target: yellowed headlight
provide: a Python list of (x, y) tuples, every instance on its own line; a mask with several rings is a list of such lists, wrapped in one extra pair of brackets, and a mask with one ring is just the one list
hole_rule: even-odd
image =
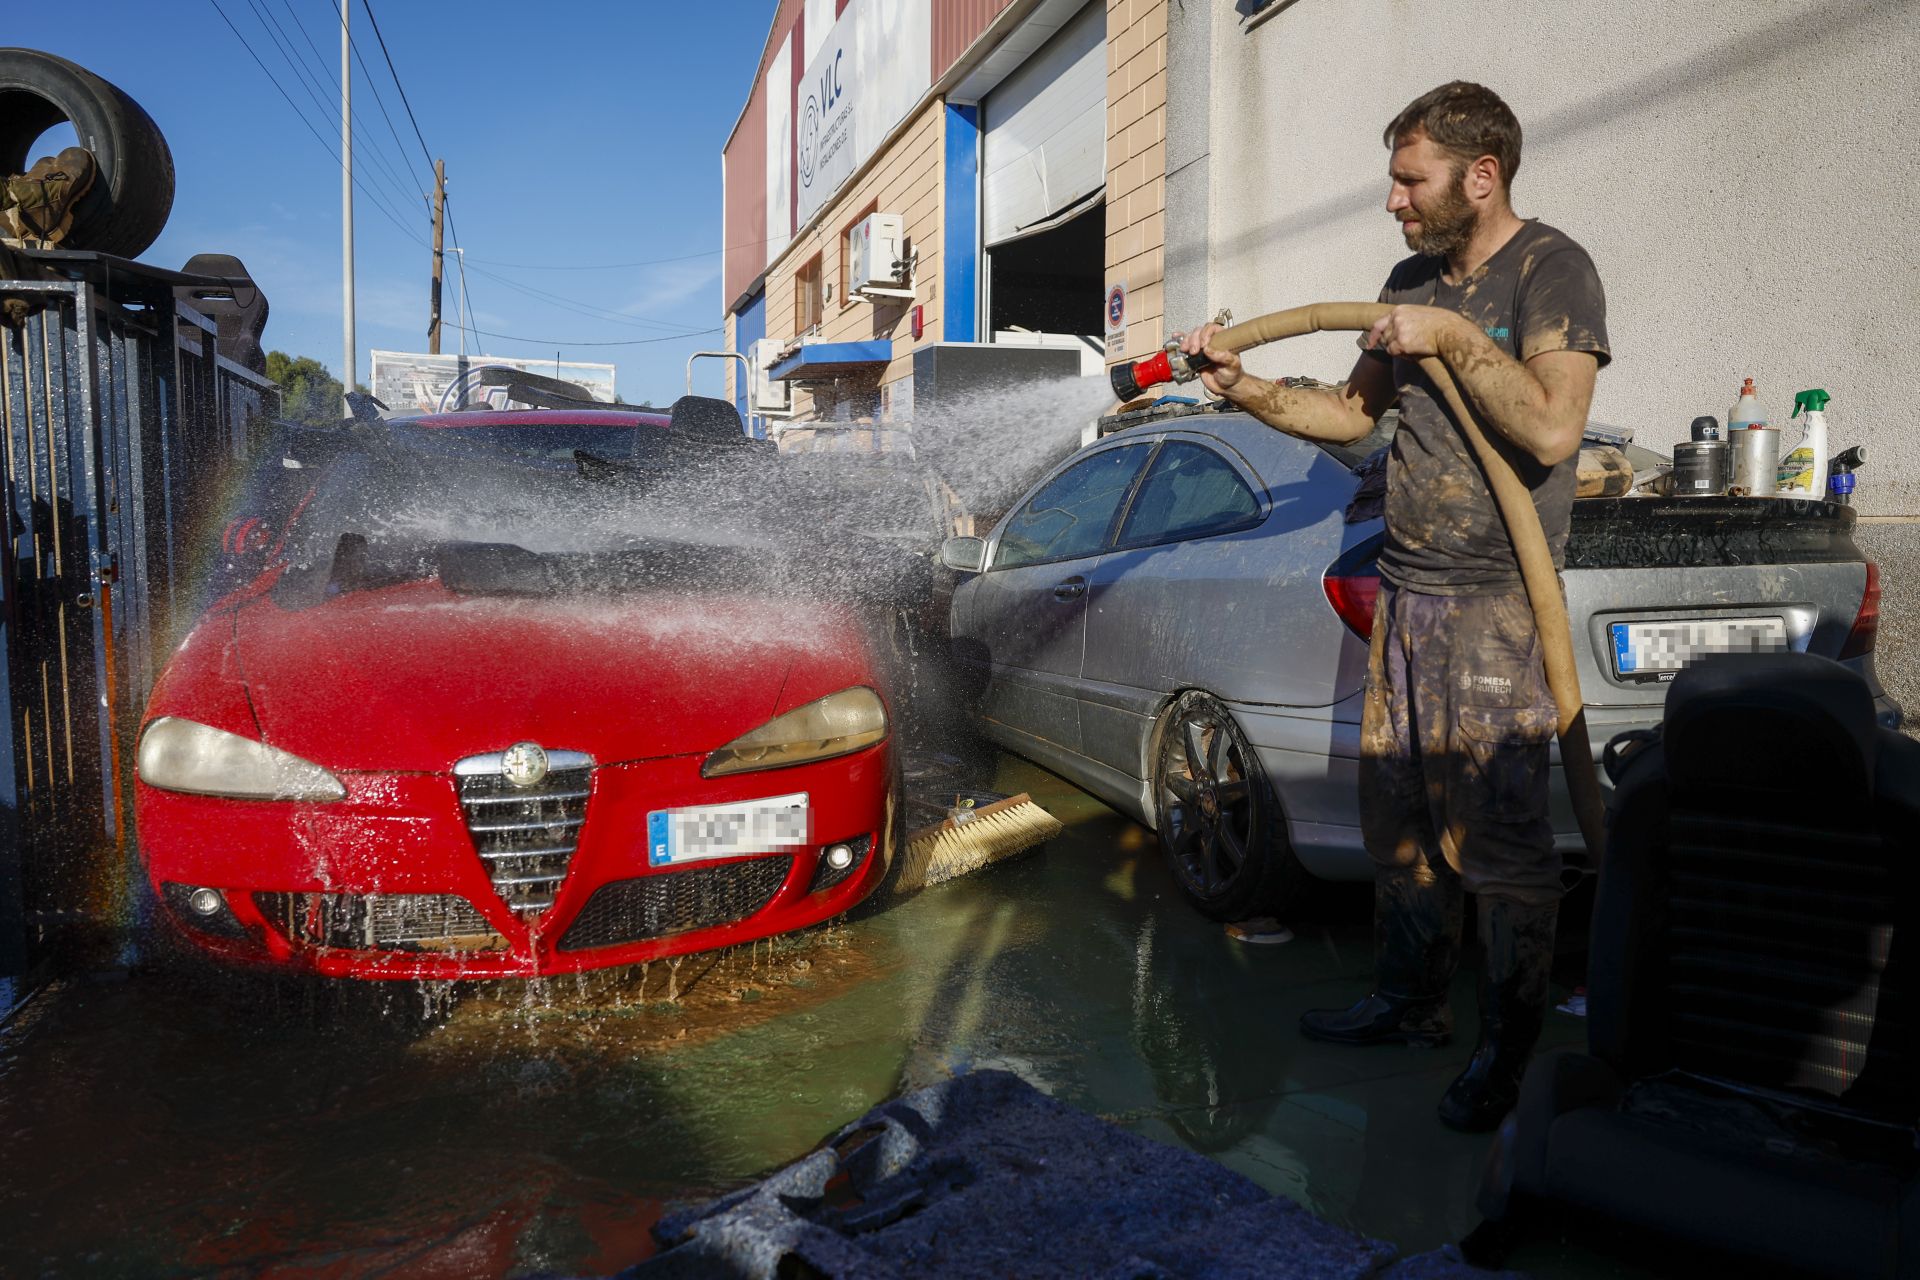
[(181, 718), (163, 717), (153, 720), (143, 732), (137, 752), (136, 771), (141, 780), (156, 788), (204, 795), (267, 800), (335, 801), (346, 797), (344, 785), (323, 767), (255, 740)]
[(885, 706), (874, 690), (856, 685), (779, 716), (712, 753), (701, 768), (704, 777), (779, 768), (850, 754), (884, 740), (888, 730)]

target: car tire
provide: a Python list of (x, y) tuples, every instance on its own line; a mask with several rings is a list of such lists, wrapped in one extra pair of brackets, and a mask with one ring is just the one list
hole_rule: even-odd
[(131, 258), (146, 250), (159, 236), (169, 216), (174, 195), (174, 168), (170, 151), (158, 126), (132, 98), (110, 83), (66, 59), (28, 48), (0, 48), (0, 175), (24, 172), (35, 159), (26, 153), (44, 131), (64, 121), (72, 123), (80, 145), (91, 152), (99, 169), (92, 186), (74, 208), (72, 225), (59, 248), (82, 249)]
[(1177, 698), (1163, 715), (1157, 737), (1153, 775), (1154, 814), (1160, 843), (1177, 883), (1196, 908), (1214, 920), (1233, 921), (1280, 914), (1298, 902), (1311, 880), (1292, 849), (1278, 800), (1254, 750), (1226, 707), (1209, 693), (1193, 690)]

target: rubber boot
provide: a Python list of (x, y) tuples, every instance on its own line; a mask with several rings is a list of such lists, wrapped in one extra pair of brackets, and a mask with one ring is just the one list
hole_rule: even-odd
[(1465, 1071), (1449, 1087), (1438, 1106), (1439, 1119), (1449, 1127), (1470, 1133), (1495, 1130), (1517, 1100), (1524, 1070), (1542, 1029), (1547, 1008), (1558, 904), (1529, 906), (1507, 898), (1482, 895), (1479, 901), (1479, 933), (1484, 953), (1484, 966), (1479, 985), (1480, 1033), (1476, 1051)]
[(1451, 868), (1436, 869), (1423, 862), (1412, 868), (1376, 868), (1374, 924), (1376, 983), (1374, 991), (1350, 1008), (1310, 1010), (1300, 1018), (1300, 1031), (1307, 1038), (1345, 1044), (1401, 1043), (1421, 1047), (1438, 1047), (1449, 1043), (1452, 1023), (1448, 990), (1458, 959), (1465, 892)]

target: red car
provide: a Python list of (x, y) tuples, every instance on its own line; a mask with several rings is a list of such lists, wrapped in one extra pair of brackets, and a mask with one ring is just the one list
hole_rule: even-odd
[[(823, 589), (836, 555), (813, 544), (799, 557), (768, 513), (791, 523), (802, 513), (742, 479), (767, 460), (711, 445), (707, 467), (626, 445), (610, 435), (576, 471), (515, 460), (490, 431), (504, 416), (469, 425), (488, 436), (471, 449), (450, 423), (328, 460), (257, 579), (212, 607), (167, 664), (150, 699), (138, 746), (136, 812), (144, 868), (166, 916), (196, 946), (224, 960), (358, 978), (515, 978), (620, 965), (769, 936), (844, 913), (881, 883), (892, 856), (898, 786), (887, 687), (857, 594)], [(611, 454), (623, 471), (594, 476)]]

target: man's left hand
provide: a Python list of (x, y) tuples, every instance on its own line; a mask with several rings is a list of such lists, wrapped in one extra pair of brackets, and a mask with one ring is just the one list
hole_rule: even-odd
[(1382, 350), (1391, 355), (1416, 360), (1440, 355), (1442, 342), (1447, 334), (1472, 329), (1469, 323), (1460, 313), (1437, 307), (1399, 304), (1369, 329), (1364, 345), (1368, 349)]

